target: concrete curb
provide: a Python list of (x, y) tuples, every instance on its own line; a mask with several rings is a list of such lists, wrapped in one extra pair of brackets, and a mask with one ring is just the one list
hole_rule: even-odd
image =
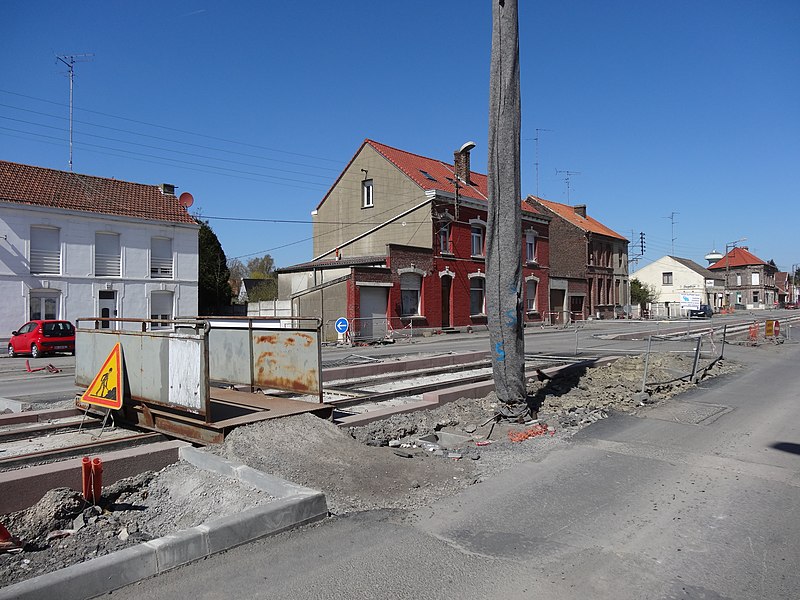
[(203, 524), (25, 581), (0, 589), (0, 600), (39, 600), (43, 598), (57, 598), (61, 600), (84, 600), (98, 596), (191, 562), (254, 540), (327, 517), (327, 503), (323, 493), (303, 487), (209, 453), (189, 447), (182, 447), (179, 456), (197, 467), (239, 479), (270, 494), (276, 500), (230, 516), (214, 519)]

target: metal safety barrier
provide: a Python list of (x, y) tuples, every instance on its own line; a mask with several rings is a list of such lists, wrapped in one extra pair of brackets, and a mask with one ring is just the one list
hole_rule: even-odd
[[(124, 364), (125, 401), (140, 401), (202, 415), (210, 415), (210, 381), (250, 387), (251, 391), (258, 389), (270, 389), (316, 395), (322, 403), (320, 319), (311, 318), (273, 319), (268, 318), (226, 317), (162, 320), (112, 319), (114, 328), (84, 327), (87, 323), (93, 325), (104, 320), (93, 317), (78, 319), (76, 333), (76, 385), (86, 387), (91, 385), (99, 369), (116, 344), (120, 343)], [(153, 325), (170, 328), (166, 330), (153, 329)]]

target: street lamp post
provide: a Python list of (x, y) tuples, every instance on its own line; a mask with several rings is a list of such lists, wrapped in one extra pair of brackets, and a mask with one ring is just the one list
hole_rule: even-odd
[(748, 240), (744, 237), (737, 240), (727, 243), (726, 246), (725, 258), (726, 264), (726, 270), (724, 292), (724, 299), (726, 307), (730, 309), (729, 290), (729, 281), (730, 265), (729, 248), (732, 250), (738, 243)]

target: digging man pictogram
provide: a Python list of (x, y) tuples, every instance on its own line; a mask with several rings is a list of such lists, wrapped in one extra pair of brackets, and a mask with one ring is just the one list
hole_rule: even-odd
[(108, 386), (108, 380), (110, 375), (113, 371), (113, 367), (109, 367), (108, 371), (104, 373), (101, 377), (100, 382), (100, 387), (98, 388), (97, 395), (103, 398), (109, 399), (116, 400), (116, 387), (109, 389)]

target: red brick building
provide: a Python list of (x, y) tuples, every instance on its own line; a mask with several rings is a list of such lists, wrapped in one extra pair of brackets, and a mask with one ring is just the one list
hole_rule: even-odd
[(551, 217), (550, 230), (550, 292), (549, 303), (552, 322), (592, 318), (614, 318), (621, 313), (620, 309), (630, 303), (628, 268), (628, 240), (587, 214), (587, 205), (568, 205), (529, 196), (525, 203)]
[[(485, 326), (485, 251), (487, 208), (487, 177), (470, 170), (469, 143), (455, 152), (453, 164), (432, 159), (366, 140), (314, 212), (314, 260), (279, 270), (279, 298), (292, 301), (292, 313), (299, 316), (321, 316), (328, 325), (343, 315), (351, 321), (357, 338), (382, 338), (388, 329), (445, 330)], [(522, 231), (523, 297), (526, 322), (541, 322), (548, 315), (550, 217), (537, 207), (522, 203)]]

